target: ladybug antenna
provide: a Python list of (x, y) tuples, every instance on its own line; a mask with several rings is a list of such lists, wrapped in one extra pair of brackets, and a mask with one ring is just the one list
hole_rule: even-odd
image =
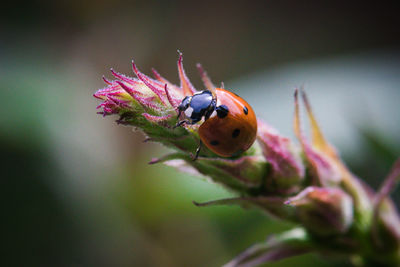
[(213, 101), (214, 99), (216, 104), (217, 102), (217, 97), (216, 90), (214, 87), (213, 89), (209, 91), (212, 93), (213, 99)]
[(214, 99), (216, 104), (217, 103), (217, 99), (216, 88), (214, 87), (208, 90), (211, 92), (211, 93), (213, 97), (213, 101)]

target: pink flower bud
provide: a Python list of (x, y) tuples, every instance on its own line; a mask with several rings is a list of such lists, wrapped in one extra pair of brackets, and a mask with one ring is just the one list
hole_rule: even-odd
[(286, 203), (295, 207), (299, 219), (308, 230), (316, 235), (325, 236), (346, 233), (353, 222), (353, 202), (351, 197), (341, 189), (337, 188), (324, 188), (311, 186), (305, 189), (297, 195), (289, 199)]
[(389, 253), (395, 251), (400, 252), (400, 220), (399, 215), (393, 202), (390, 200), (389, 195), (396, 187), (396, 186), (400, 181), (400, 158), (395, 163), (390, 173), (384, 181), (380, 189), (375, 196), (374, 201), (374, 205), (372, 227), (372, 238), (377, 248)]
[(305, 169), (302, 163), (299, 155), (295, 151), (289, 139), (279, 135), (278, 131), (269, 126), (261, 120), (258, 120), (258, 140), (262, 149), (264, 156), (272, 168), (272, 173), (267, 177), (266, 186), (268, 191), (280, 194), (292, 194), (299, 191), (301, 181), (304, 179), (305, 173)]

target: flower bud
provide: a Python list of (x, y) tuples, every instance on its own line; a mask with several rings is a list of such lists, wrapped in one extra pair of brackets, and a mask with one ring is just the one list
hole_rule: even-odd
[(311, 108), (304, 92), (302, 90), (303, 100), (305, 102), (307, 114), (311, 123), (312, 143), (310, 144), (303, 134), (300, 121), (300, 115), (298, 99), (298, 90), (296, 89), (294, 97), (295, 97), (294, 131), (302, 147), (306, 159), (310, 167), (310, 174), (312, 178), (312, 185), (325, 186), (336, 185), (341, 181), (342, 175), (339, 165), (339, 160), (334, 149), (330, 144), (326, 142), (322, 134), (311, 110)]
[[(337, 253), (359, 261), (397, 266), (400, 261), (400, 219), (394, 204), (388, 197), (400, 180), (400, 159), (396, 164), (376, 195), (349, 171), (334, 148), (325, 139), (312, 112), (311, 107), (303, 90), (301, 91), (308, 118), (311, 125), (311, 141), (309, 142), (302, 133), (298, 99), (298, 90), (295, 91), (295, 106), (294, 131), (300, 144), (301, 153), (294, 149), (290, 141), (265, 123), (258, 121), (258, 130), (257, 137), (261, 150), (253, 147), (242, 154), (229, 158), (221, 158), (206, 147), (200, 152), (198, 160), (194, 161), (191, 154), (199, 147), (200, 138), (196, 129), (200, 125), (188, 125), (176, 128), (177, 123), (178, 107), (185, 96), (192, 95), (197, 91), (186, 76), (182, 62), (182, 53), (178, 61), (179, 86), (170, 83), (153, 69), (155, 80), (140, 72), (132, 61), (133, 70), (137, 78), (128, 77), (111, 70), (116, 80), (110, 81), (103, 77), (107, 87), (96, 92), (94, 96), (103, 101), (97, 108), (103, 116), (115, 114), (119, 116), (118, 123), (129, 125), (142, 130), (147, 136), (146, 140), (155, 141), (174, 148), (176, 152), (153, 160), (149, 163), (163, 162), (191, 174), (204, 175), (234, 191), (241, 196), (202, 203), (194, 203), (199, 206), (224, 205), (239, 205), (245, 208), (254, 207), (282, 220), (299, 223), (300, 227), (278, 235), (254, 246), (225, 266), (255, 266), (265, 262), (274, 261), (290, 256), (313, 251), (323, 253)], [(212, 92), (216, 88), (202, 67), (197, 65), (205, 87)]]
[[(120, 115), (118, 123), (134, 126), (140, 129), (148, 136), (147, 140), (156, 141), (179, 151), (151, 161), (150, 163), (164, 162), (186, 171), (197, 172), (210, 177), (216, 182), (220, 183), (231, 189), (247, 194), (251, 194), (260, 191), (268, 169), (267, 163), (261, 155), (256, 155), (255, 149), (249, 149), (239, 157), (233, 158), (220, 158), (204, 146), (201, 151), (198, 160), (194, 161), (191, 154), (198, 148), (200, 140), (196, 128), (200, 125), (187, 125), (175, 128), (177, 120), (177, 108), (182, 99), (188, 95), (192, 95), (197, 92), (186, 75), (183, 66), (181, 53), (178, 60), (178, 72), (180, 80), (180, 86), (172, 84), (153, 69), (155, 80), (140, 72), (134, 62), (132, 62), (133, 71), (138, 78), (133, 78), (111, 71), (118, 80), (110, 81), (104, 78), (104, 82), (109, 86), (96, 92), (93, 96), (104, 101), (97, 107), (104, 109), (100, 114), (107, 115), (116, 114)], [(202, 67), (198, 65), (199, 72), (206, 88), (211, 90), (215, 87)]]
[(345, 233), (349, 228), (353, 221), (353, 202), (350, 196), (339, 188), (324, 188), (311, 186), (305, 189), (297, 195), (289, 199), (286, 203), (295, 207), (298, 218), (309, 231), (321, 236), (326, 236)]
[(225, 186), (231, 189), (237, 190), (244, 193), (253, 193), (259, 190), (265, 176), (267, 167), (265, 161), (259, 156), (249, 155), (251, 151), (237, 159), (230, 159), (214, 157), (210, 158), (205, 157), (198, 160), (194, 161), (189, 154), (177, 153), (170, 154), (160, 158), (154, 159), (150, 162), (151, 164), (163, 162), (167, 165), (172, 166), (192, 175), (201, 174), (212, 178), (212, 180)]
[(258, 132), (257, 137), (265, 158), (271, 166), (272, 172), (267, 178), (266, 185), (267, 191), (276, 194), (283, 194), (287, 195), (299, 192), (300, 185), (305, 175), (305, 169), (298, 154), (295, 152), (289, 139), (281, 136), (279, 134), (276, 130), (260, 120), (258, 120)]
[(386, 253), (394, 253), (400, 260), (400, 220), (399, 215), (394, 204), (389, 197), (390, 193), (396, 188), (396, 186), (400, 181), (400, 159), (398, 159), (394, 165), (391, 171), (384, 181), (380, 189), (376, 194), (374, 198), (374, 205), (372, 227), (372, 238), (376, 247)]
[(296, 218), (293, 210), (289, 206), (284, 204), (284, 198), (277, 196), (259, 196), (255, 197), (247, 196), (240, 196), (242, 197), (237, 197), (221, 199), (205, 202), (201, 203), (194, 201), (193, 202), (196, 206), (203, 207), (219, 205), (238, 205), (245, 209), (250, 208), (256, 208), (261, 210), (270, 216), (278, 219), (282, 219), (294, 222), (296, 222)]
[[(199, 140), (195, 134), (190, 134), (190, 130), (183, 127), (173, 128), (177, 121), (177, 115), (176, 108), (185, 94), (194, 89), (184, 72), (182, 65), (182, 55), (179, 56), (178, 67), (181, 80), (181, 87), (177, 86), (171, 83), (162, 77), (153, 69), (156, 79), (153, 79), (140, 72), (132, 60), (132, 67), (137, 78), (129, 77), (111, 70), (112, 75), (117, 79), (112, 81), (103, 78), (108, 87), (98, 90), (93, 96), (103, 101), (97, 108), (103, 110), (99, 113), (105, 116), (115, 114), (120, 116), (116, 123), (133, 126), (141, 130), (148, 136), (148, 140), (156, 141), (168, 146), (184, 152), (195, 151), (198, 146)], [(209, 150), (203, 149), (203, 155), (213, 155)]]

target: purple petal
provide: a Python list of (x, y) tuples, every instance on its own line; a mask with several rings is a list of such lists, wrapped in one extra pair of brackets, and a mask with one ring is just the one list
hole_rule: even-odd
[(112, 82), (110, 81), (103, 75), (103, 77), (102, 78), (105, 83), (109, 85), (112, 85)]
[(133, 89), (123, 82), (119, 81), (116, 81), (117, 84), (125, 91), (131, 96), (134, 97), (139, 95), (143, 95), (144, 94), (138, 91)]
[(182, 92), (181, 88), (173, 84), (163, 77), (153, 68), (151, 69), (153, 73), (155, 78), (162, 84), (167, 84), (169, 88), (171, 88), (175, 91), (180, 93)]
[(113, 96), (108, 96), (108, 99), (113, 101), (117, 106), (118, 104), (121, 108), (125, 108), (128, 109), (132, 107), (128, 104), (131, 102), (124, 100), (123, 100)]
[(196, 65), (199, 72), (202, 80), (206, 88), (211, 91), (216, 89), (214, 88), (216, 88), (207, 74), (207, 72), (205, 71), (200, 63), (199, 63)]
[(148, 121), (152, 122), (156, 122), (156, 123), (170, 119), (172, 116), (172, 114), (170, 114), (163, 116), (159, 116), (151, 115), (147, 113), (142, 113), (142, 114)]
[(117, 78), (121, 80), (130, 84), (133, 84), (138, 82), (136, 81), (135, 80), (124, 75), (117, 72), (116, 72), (111, 68), (110, 70), (113, 75)]
[(190, 81), (186, 75), (183, 66), (183, 62), (182, 64), (183, 58), (182, 53), (179, 53), (178, 66), (179, 77), (181, 82), (181, 87), (185, 96), (192, 95), (197, 91), (193, 86)]
[(246, 260), (246, 258), (252, 256), (251, 253), (256, 253), (258, 248), (257, 247), (251, 248), (255, 251), (249, 250), (251, 251), (245, 251), (241, 257), (243, 258), (236, 258), (232, 261), (222, 267), (251, 267), (258, 266), (264, 263), (277, 261), (294, 256), (303, 254), (307, 253), (312, 250), (308, 248), (299, 248), (288, 246), (287, 247), (283, 247), (272, 249), (269, 251), (258, 256), (254, 257), (250, 260)]
[(394, 190), (396, 186), (400, 181), (400, 157), (394, 164), (390, 173), (385, 179), (382, 185), (375, 198), (374, 203), (375, 208), (378, 208), (383, 199), (389, 195)]
[(288, 138), (283, 137), (279, 135), (277, 131), (260, 120), (258, 120), (258, 139), (262, 147), (263, 153), (267, 160), (272, 166), (275, 173), (283, 177), (289, 177), (293, 176), (304, 177), (305, 173), (305, 169), (300, 160), (294, 156), (293, 152), (290, 149), (290, 142)]
[(157, 95), (162, 103), (165, 104), (164, 97), (163, 99), (164, 90), (163, 86), (164, 86), (157, 81), (150, 78), (145, 75), (138, 70), (133, 60), (132, 61), (132, 66), (133, 70), (139, 79), (150, 89)]
[(149, 108), (153, 110), (159, 111), (163, 110), (158, 105), (154, 103), (154, 97), (147, 97), (147, 98), (139, 96), (132, 90), (123, 83), (124, 82), (117, 81), (118, 84), (125, 90), (140, 104), (145, 108)]
[(167, 87), (167, 83), (166, 83), (164, 88), (165, 90), (166, 95), (169, 102), (171, 106), (175, 109), (178, 107), (179, 103), (176, 99), (172, 98), (172, 96), (171, 96)]
[(299, 228), (296, 228), (289, 231), (268, 238), (265, 242), (256, 244), (249, 248), (225, 265), (222, 267), (250, 267), (257, 266), (264, 263), (276, 261), (293, 256), (303, 254), (311, 251), (309, 242), (303, 229)]
[(396, 244), (398, 249), (400, 246), (400, 217), (393, 202), (389, 197), (389, 194), (394, 191), (396, 185), (400, 180), (400, 159), (398, 159), (393, 166), (391, 171), (384, 181), (380, 189), (374, 199), (373, 217), (371, 231), (373, 239), (376, 245), (385, 250), (394, 248), (386, 248), (390, 244)]
[(340, 182), (344, 170), (341, 165), (338, 167), (338, 162), (331, 159), (329, 154), (322, 154), (322, 151), (320, 152), (314, 149), (314, 147), (309, 144), (303, 133), (300, 120), (300, 115), (298, 99), (298, 89), (296, 88), (294, 96), (295, 102), (294, 130), (296, 136), (301, 144), (306, 157), (310, 164), (312, 174), (314, 179), (313, 184), (318, 185), (328, 186), (336, 184)]

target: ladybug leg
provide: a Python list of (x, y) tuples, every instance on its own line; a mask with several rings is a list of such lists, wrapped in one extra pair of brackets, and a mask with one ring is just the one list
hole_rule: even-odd
[(203, 144), (201, 140), (200, 141), (198, 148), (196, 150), (194, 157), (192, 159), (193, 161), (197, 160), (198, 157)]
[(216, 97), (211, 103), (207, 111), (204, 116), (204, 121), (208, 120), (213, 112), (213, 111), (217, 109), (216, 106)]
[(178, 107), (178, 112), (177, 119), (179, 120), (182, 110), (179, 108)]
[(184, 124), (190, 122), (187, 120), (181, 120), (183, 121), (178, 121), (177, 124), (172, 128), (174, 129), (183, 125)]

